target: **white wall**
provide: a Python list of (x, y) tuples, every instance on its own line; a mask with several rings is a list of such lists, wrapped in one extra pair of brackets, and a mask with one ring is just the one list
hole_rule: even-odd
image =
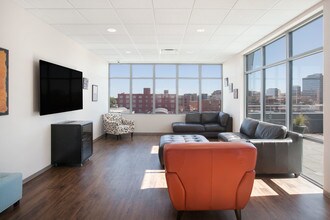
[[(50, 124), (68, 120), (89, 120), (94, 122), (94, 139), (102, 134), (101, 114), (107, 112), (108, 86), (107, 62), (100, 59), (54, 29), (28, 13), (10, 0), (1, 0), (0, 5), (0, 47), (4, 48), (9, 50), (9, 115), (5, 116), (0, 116), (0, 172), (22, 172), (24, 179), (50, 165), (51, 151)], [(88, 90), (84, 90), (84, 106), (82, 110), (43, 116), (39, 116), (39, 102), (38, 65), (39, 59), (41, 59), (82, 71), (84, 76), (88, 78), (90, 84)], [(99, 89), (99, 102), (91, 102), (91, 84), (97, 84)]]
[[(324, 87), (323, 85), (324, 91), (323, 90), (324, 97), (323, 99), (324, 103), (324, 122), (330, 122), (330, 61), (330, 5), (330, 1), (326, 0), (323, 1), (324, 5), (324, 42), (324, 81), (323, 79)], [(323, 123), (324, 125), (324, 182), (324, 191), (326, 196), (330, 197), (330, 124), (328, 123)]]
[(150, 115), (146, 114), (131, 114), (127, 115), (124, 115), (125, 118), (134, 120), (135, 122), (135, 132), (138, 133), (172, 133), (172, 129), (171, 124), (174, 122), (184, 122), (185, 120), (185, 116), (184, 114), (178, 115), (172, 115), (154, 114)]
[(229, 87), (223, 87), (223, 111), (230, 114), (233, 118), (233, 131), (238, 131), (240, 127), (241, 122), (244, 118), (244, 106), (245, 100), (244, 102), (245, 97), (244, 88), (244, 67), (243, 69), (244, 58), (242, 54), (238, 54), (229, 60), (223, 63), (223, 77), (224, 79), (228, 77), (229, 83), (233, 83), (233, 89), (238, 89), (238, 99), (234, 99), (233, 92), (229, 92)]

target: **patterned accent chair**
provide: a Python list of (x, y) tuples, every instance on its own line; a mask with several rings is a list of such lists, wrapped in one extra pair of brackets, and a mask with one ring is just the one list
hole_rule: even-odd
[(108, 134), (112, 134), (117, 136), (117, 140), (120, 138), (122, 134), (131, 134), (131, 138), (133, 138), (133, 134), (135, 126), (135, 122), (132, 120), (127, 119), (123, 118), (121, 113), (107, 113), (103, 115), (103, 119), (104, 131), (106, 132), (106, 136)]

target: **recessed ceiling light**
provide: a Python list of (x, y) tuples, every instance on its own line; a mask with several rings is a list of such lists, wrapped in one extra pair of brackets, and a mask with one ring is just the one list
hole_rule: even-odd
[(131, 51), (126, 51), (126, 54), (131, 54)]
[(201, 28), (197, 29), (196, 31), (200, 33), (205, 32), (205, 29)]
[(107, 31), (111, 33), (113, 33), (117, 31), (116, 29), (112, 28), (108, 28)]

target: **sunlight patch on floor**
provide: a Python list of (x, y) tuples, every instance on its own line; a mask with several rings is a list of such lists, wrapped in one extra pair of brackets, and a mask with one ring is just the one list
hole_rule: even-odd
[(142, 181), (141, 188), (139, 189), (143, 189), (160, 188), (167, 188), (166, 180), (165, 175), (165, 171), (163, 170), (146, 170)]
[(268, 196), (277, 196), (278, 194), (269, 186), (262, 180), (260, 179), (255, 179), (254, 182), (253, 191), (252, 189), (251, 197)]
[(312, 183), (301, 177), (297, 177), (299, 178), (278, 179), (271, 179), (272, 181), (289, 194), (291, 195), (300, 194), (316, 194), (323, 193), (323, 190)]
[(154, 145), (153, 147), (152, 145), (151, 152), (149, 153), (154, 154), (158, 154), (159, 146), (158, 145)]

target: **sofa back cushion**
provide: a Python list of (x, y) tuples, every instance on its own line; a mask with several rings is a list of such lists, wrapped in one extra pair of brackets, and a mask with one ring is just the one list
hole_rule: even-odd
[(226, 113), (222, 112), (219, 112), (219, 122), (218, 122), (221, 126), (225, 127), (227, 126), (230, 115)]
[(279, 125), (263, 122), (259, 122), (259, 123), (256, 129), (255, 136), (258, 139), (282, 139), (286, 137), (287, 133), (287, 129), (285, 126)]
[(259, 121), (249, 118), (245, 118), (242, 123), (240, 129), (240, 133), (242, 133), (246, 135), (250, 138), (254, 138), (255, 136), (255, 132), (257, 127), (259, 123)]
[(201, 113), (202, 124), (214, 123), (218, 123), (218, 118), (219, 113), (215, 112), (205, 112)]
[(187, 113), (186, 115), (185, 122), (188, 123), (197, 123), (195, 124), (201, 123), (201, 117), (200, 113)]

